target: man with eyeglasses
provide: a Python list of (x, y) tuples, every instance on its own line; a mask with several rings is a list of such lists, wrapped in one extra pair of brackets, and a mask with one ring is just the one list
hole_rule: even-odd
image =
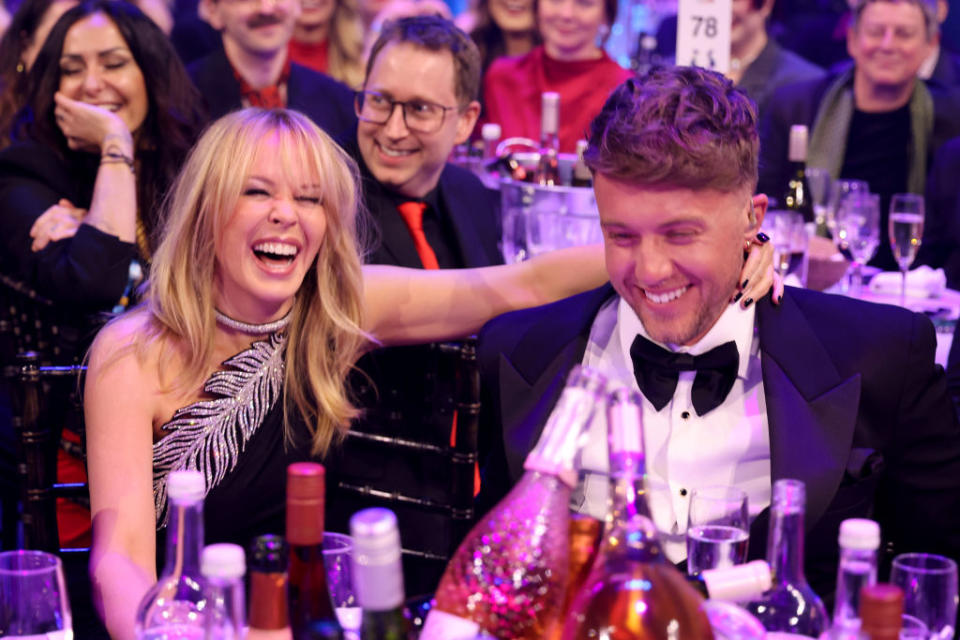
[(285, 107), (301, 111), (332, 136), (354, 128), (356, 120), (352, 107), (352, 93), (349, 88), (326, 75), (291, 62), (288, 56), (288, 46), (300, 9), (300, 0), (201, 0), (201, 12), (221, 35), (223, 48), (188, 65), (188, 72), (204, 98), (210, 118), (215, 119), (237, 109), (253, 106), (268, 108)]
[[(436, 16), (417, 16), (386, 23), (371, 51), (362, 91), (356, 95), (355, 108), (359, 121), (355, 134), (340, 142), (359, 164), (364, 202), (376, 227), (369, 263), (431, 269), (481, 267), (503, 262), (499, 250), (499, 194), (485, 188), (474, 174), (446, 162), (455, 145), (468, 139), (479, 114), (480, 55), (471, 39), (449, 21)], [(448, 442), (457, 437), (450, 403), (444, 404), (443, 394), (453, 373), (436, 348), (427, 345), (376, 350), (357, 363), (361, 373), (352, 380), (357, 402), (366, 414), (354, 424), (354, 430), (430, 443)], [(447, 465), (412, 465), (386, 449), (378, 455), (352, 447), (348, 445), (325, 460), (329, 488), (341, 481), (350, 484), (375, 484), (389, 477), (389, 490), (420, 499), (442, 500), (451, 482)], [(400, 512), (399, 523), (405, 547), (432, 551), (441, 557), (460, 541), (452, 535), (449, 519), (418, 514), (405, 516)], [(406, 593), (433, 592), (446, 563), (405, 557)], [(363, 504), (336, 493), (327, 500), (327, 527), (345, 532), (349, 516)]]

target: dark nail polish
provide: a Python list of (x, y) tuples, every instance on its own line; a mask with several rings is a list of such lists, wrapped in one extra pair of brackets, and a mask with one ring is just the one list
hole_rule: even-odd
[(770, 239), (770, 237), (762, 231), (757, 233), (756, 238), (760, 243), (764, 243), (768, 242)]
[(750, 281), (749, 278), (744, 280), (741, 286), (741, 289), (745, 289)]
[(747, 308), (748, 307), (753, 303), (753, 299), (751, 298), (746, 298), (743, 304), (743, 308)]
[(734, 304), (735, 303), (738, 301), (739, 301), (743, 294), (742, 292), (737, 292), (737, 293), (733, 299)]

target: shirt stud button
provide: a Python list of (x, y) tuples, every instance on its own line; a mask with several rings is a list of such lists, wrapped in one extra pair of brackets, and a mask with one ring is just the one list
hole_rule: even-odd
[(681, 488), (679, 492), (682, 497), (686, 497), (688, 493), (686, 489), (685, 488)]
[(690, 415), (689, 411), (683, 411), (681, 414), (681, 418), (685, 420), (689, 419)]

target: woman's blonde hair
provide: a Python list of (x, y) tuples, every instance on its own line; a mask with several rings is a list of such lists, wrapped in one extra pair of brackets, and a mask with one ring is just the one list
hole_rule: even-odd
[(357, 0), (336, 0), (328, 37), (329, 46), (328, 75), (355, 89), (360, 89), (364, 79), (363, 55), (364, 51), (364, 30), (357, 6)]
[(296, 296), (287, 333), (283, 403), (286, 432), (290, 438), (291, 413), (296, 410), (312, 429), (314, 454), (324, 454), (333, 439), (343, 433), (357, 412), (347, 395), (345, 380), (368, 338), (360, 328), (362, 305), (362, 271), (357, 229), (358, 177), (356, 163), (307, 117), (293, 110), (252, 108), (232, 113), (211, 124), (189, 155), (165, 203), (165, 229), (154, 257), (144, 305), (152, 327), (138, 346), (154, 341), (178, 344), (184, 366), (183, 384), (199, 385), (209, 371), (215, 325), (214, 305), (215, 253), (218, 232), (227, 223), (238, 202), (262, 141), (272, 136), (278, 143), (277, 163), (282, 163), (285, 175), (314, 175), (321, 188), (327, 227), (314, 266), (308, 270)]

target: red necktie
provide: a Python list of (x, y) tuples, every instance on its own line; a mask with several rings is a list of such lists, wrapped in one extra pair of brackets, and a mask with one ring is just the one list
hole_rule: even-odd
[(436, 256), (425, 235), (422, 222), (424, 212), (426, 208), (426, 203), (414, 201), (402, 203), (397, 207), (406, 224), (414, 242), (415, 247), (425, 269), (440, 269)]

